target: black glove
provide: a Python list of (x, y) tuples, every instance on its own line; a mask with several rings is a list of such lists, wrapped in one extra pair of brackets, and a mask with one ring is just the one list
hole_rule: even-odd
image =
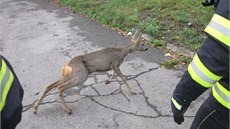
[(182, 100), (175, 96), (174, 95), (171, 101), (171, 106), (173, 114), (174, 120), (176, 123), (180, 125), (184, 120), (184, 116), (183, 115), (186, 111), (190, 105), (190, 102), (185, 101), (187, 100)]
[(212, 6), (213, 5), (215, 9), (218, 5), (219, 1), (220, 0), (204, 0), (202, 3), (203, 6)]

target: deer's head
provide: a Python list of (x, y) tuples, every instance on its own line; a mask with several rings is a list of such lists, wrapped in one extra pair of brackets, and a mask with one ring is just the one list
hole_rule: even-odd
[(138, 51), (147, 51), (148, 49), (148, 47), (142, 42), (141, 41), (141, 35), (142, 35), (138, 29), (132, 38), (132, 40), (130, 44), (131, 49), (132, 47), (131, 52)]

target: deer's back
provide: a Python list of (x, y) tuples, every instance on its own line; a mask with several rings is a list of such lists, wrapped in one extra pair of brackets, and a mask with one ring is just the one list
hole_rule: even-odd
[(100, 50), (84, 55), (73, 58), (70, 62), (75, 63), (84, 63), (85, 67), (86, 66), (88, 70), (89, 68), (90, 73), (93, 72), (101, 72), (111, 70), (111, 66), (112, 66), (114, 62), (119, 62), (119, 66), (123, 60), (120, 55), (121, 51), (119, 48), (106, 48), (101, 50)]

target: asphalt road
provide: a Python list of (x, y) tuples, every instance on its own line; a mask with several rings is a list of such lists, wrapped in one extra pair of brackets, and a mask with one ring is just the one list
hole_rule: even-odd
[(46, 85), (57, 79), (61, 74), (61, 67), (74, 56), (87, 53), (107, 47), (118, 47), (126, 44), (131, 41), (131, 37), (124, 37), (120, 35), (115, 31), (109, 28), (106, 28), (96, 22), (81, 15), (70, 11), (62, 7), (55, 6), (47, 1), (37, 0), (1, 0), (0, 5), (0, 50), (1, 54), (8, 58), (12, 64), (23, 86), (25, 92), (23, 102), (24, 106), (22, 120), (16, 129), (188, 129), (190, 126), (196, 112), (201, 103), (205, 99), (206, 95), (201, 96), (193, 103), (185, 114), (185, 122), (179, 126), (173, 120), (170, 104), (171, 95), (183, 72), (180, 70), (168, 70), (159, 66), (159, 62), (165, 60), (164, 52), (158, 49), (151, 48), (146, 52), (137, 52), (128, 55), (121, 66), (121, 70), (127, 78), (129, 83), (138, 94), (134, 95), (129, 95), (128, 91), (122, 81), (116, 76), (111, 84), (105, 86), (105, 80), (109, 77), (111, 72), (99, 73), (92, 74), (86, 82), (82, 86), (69, 89), (65, 93), (65, 99), (68, 105), (72, 110), (72, 115), (65, 114), (62, 109), (57, 91), (53, 90), (49, 93), (40, 106), (36, 115), (33, 114), (32, 107), (39, 95), (44, 89)]

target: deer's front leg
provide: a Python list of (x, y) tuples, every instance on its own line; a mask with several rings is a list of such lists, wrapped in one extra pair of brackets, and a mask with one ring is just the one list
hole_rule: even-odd
[(107, 84), (111, 83), (112, 80), (115, 74), (115, 73), (114, 69), (112, 75), (109, 79), (110, 80), (108, 80), (104, 83)]
[(127, 82), (125, 77), (122, 73), (119, 67), (117, 68), (114, 69), (114, 70), (117, 75), (121, 78), (126, 85), (128, 89), (131, 94), (135, 94), (135, 93), (132, 89), (131, 87)]

